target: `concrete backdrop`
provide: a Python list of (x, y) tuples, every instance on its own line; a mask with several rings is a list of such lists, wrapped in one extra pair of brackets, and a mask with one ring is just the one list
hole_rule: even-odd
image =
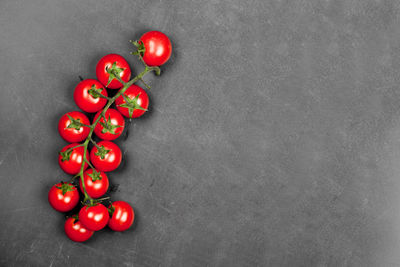
[[(387, 266), (400, 266), (400, 89), (400, 1), (359, 0), (347, 1), (259, 1), (194, 1), (4, 0), (0, 2), (0, 81), (1, 87), (0, 126), (0, 266)], [(150, 83), (150, 111), (131, 125), (128, 139), (117, 141), (124, 151), (125, 161), (121, 168), (109, 174), (115, 192), (111, 193), (112, 199), (129, 201), (135, 209), (137, 218), (134, 228), (124, 233), (103, 230), (85, 244), (71, 242), (63, 232), (64, 215), (53, 210), (47, 202), (47, 192), (55, 182), (69, 179), (58, 166), (57, 153), (66, 143), (57, 135), (58, 118), (67, 111), (78, 110), (71, 95), (79, 77), (95, 78), (95, 63), (106, 53), (118, 53), (126, 57), (136, 74), (142, 69), (137, 59), (129, 55), (132, 48), (128, 41), (139, 37), (148, 30), (160, 30), (170, 36), (173, 44), (173, 56), (160, 78), (149, 74), (145, 80)]]

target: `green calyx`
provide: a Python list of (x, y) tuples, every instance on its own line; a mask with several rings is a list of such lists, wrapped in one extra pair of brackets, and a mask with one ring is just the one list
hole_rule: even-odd
[(83, 125), (80, 121), (79, 119), (75, 119), (68, 114), (67, 115), (68, 117), (71, 122), (65, 129), (70, 128), (77, 129), (75, 130), (80, 130), (80, 129)]
[(130, 40), (130, 41), (137, 49), (137, 51), (133, 52), (130, 53), (133, 55), (144, 55), (145, 51), (145, 47), (142, 41), (134, 41)]
[(92, 97), (96, 99), (100, 97), (101, 97), (102, 94), (101, 93), (103, 89), (104, 88), (96, 88), (95, 84), (93, 84), (89, 90), (88, 91), (88, 92)]
[(94, 182), (98, 180), (101, 180), (102, 178), (100, 172), (99, 172), (95, 170), (93, 170), (93, 172), (88, 174), (89, 177), (91, 177), (93, 183)]
[(60, 156), (62, 157), (61, 160), (62, 162), (67, 161), (69, 160), (73, 150), (71, 149), (69, 149), (63, 152), (59, 152)]
[(106, 154), (110, 152), (111, 150), (104, 149), (106, 148), (104, 146), (100, 146), (98, 147), (97, 148), (97, 152), (95, 154), (96, 156), (100, 156), (102, 160), (103, 159), (104, 159)]
[(140, 93), (137, 95), (132, 99), (127, 96), (128, 95), (122, 94), (122, 96), (126, 102), (117, 106), (122, 107), (129, 109), (129, 117), (132, 117), (133, 115), (133, 111), (136, 109), (147, 111), (148, 110), (144, 108), (139, 105), (138, 101), (140, 94)]
[(103, 127), (102, 131), (101, 131), (103, 134), (108, 132), (112, 134), (116, 134), (115, 129), (123, 126), (117, 125), (113, 125), (111, 122), (110, 114), (108, 120), (104, 120), (106, 121), (104, 122), (99, 121), (99, 122)]
[(110, 215), (111, 218), (115, 210), (115, 208), (111, 203), (111, 205), (108, 209), (108, 211)]
[(74, 224), (78, 222), (79, 220), (79, 216), (76, 214), (70, 217), (74, 219), (74, 223), (73, 221)]
[(122, 68), (120, 68), (116, 66), (116, 62), (114, 62), (111, 67), (111, 68), (106, 67), (106, 70), (109, 74), (109, 79), (106, 86), (108, 86), (112, 81), (114, 79), (118, 76), (119, 77), (121, 72), (126, 69)]
[[(155, 66), (149, 67), (146, 63), (143, 58), (144, 55), (146, 50), (144, 45), (142, 41), (141, 40), (137, 41), (134, 41), (130, 40), (130, 42), (138, 49), (134, 52), (131, 52), (132, 55), (134, 55), (138, 56), (139, 60), (144, 64), (146, 71), (154, 71), (157, 76), (158, 76), (162, 73), (161, 72), (160, 68)], [(139, 81), (141, 78), (142, 77), (139, 77)]]
[(61, 185), (62, 186), (57, 186), (55, 187), (61, 190), (63, 195), (65, 195), (67, 192), (75, 190), (75, 187), (72, 185), (71, 184), (62, 182)]

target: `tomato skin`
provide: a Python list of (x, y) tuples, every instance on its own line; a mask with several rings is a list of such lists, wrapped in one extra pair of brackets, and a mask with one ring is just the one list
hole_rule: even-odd
[(79, 219), (84, 227), (89, 230), (93, 231), (97, 231), (100, 230), (106, 226), (109, 220), (109, 214), (107, 208), (103, 205), (99, 203), (91, 207), (86, 206), (82, 207), (79, 213)]
[[(124, 129), (125, 125), (125, 121), (121, 113), (114, 109), (110, 108), (105, 112), (105, 116), (108, 122), (109, 120), (110, 122), (112, 127), (115, 127), (113, 130), (115, 134), (108, 132), (102, 133), (102, 132), (104, 128), (103, 125), (100, 124), (106, 122), (102, 116), (99, 121), (96, 125), (94, 131), (95, 134), (100, 138), (104, 140), (113, 140), (119, 137), (122, 133)], [(102, 111), (99, 111), (95, 116), (93, 120), (94, 122), (99, 117)], [(121, 126), (120, 127), (116, 127), (117, 126)]]
[(73, 241), (78, 242), (82, 242), (86, 241), (92, 236), (94, 232), (85, 228), (81, 223), (80, 221), (76, 221), (76, 219), (72, 218), (68, 218), (65, 223), (64, 225), (64, 229), (67, 236)]
[[(69, 174), (74, 175), (80, 172), (82, 162), (83, 162), (84, 147), (80, 146), (73, 149), (69, 158), (69, 160), (62, 161), (62, 157), (59, 153), (58, 161), (60, 166), (63, 171)], [(73, 143), (66, 146), (60, 152), (64, 152), (70, 148), (80, 144), (77, 143)], [(84, 171), (88, 166), (88, 165), (85, 161), (84, 167)], [(86, 154), (86, 158), (89, 162), (88, 150)]]
[(144, 34), (143, 34), (140, 40), (144, 45), (145, 49), (145, 52), (143, 56), (143, 59), (147, 65), (152, 66), (160, 66), (167, 62), (171, 55), (172, 51), (172, 46), (170, 40), (164, 33), (157, 31), (150, 31)]
[(104, 157), (104, 159), (102, 159), (100, 155), (95, 155), (98, 151), (98, 147), (93, 147), (93, 148), (90, 152), (90, 158), (92, 163), (97, 170), (105, 172), (109, 172), (114, 170), (117, 169), (120, 164), (122, 160), (122, 154), (120, 149), (115, 143), (108, 141), (102, 141), (96, 144), (99, 146), (104, 146), (105, 149), (110, 150)]
[(56, 210), (62, 212), (66, 212), (71, 210), (78, 204), (79, 200), (79, 193), (75, 186), (70, 183), (65, 184), (64, 186), (67, 186), (71, 188), (71, 190), (66, 192), (64, 195), (62, 189), (56, 187), (62, 187), (63, 185), (62, 183), (58, 183), (51, 188), (48, 194), (48, 200), (51, 206)]
[(142, 109), (135, 108), (131, 114), (130, 113), (128, 108), (126, 107), (121, 107), (120, 105), (126, 104), (126, 101), (122, 95), (118, 97), (115, 101), (116, 106), (119, 112), (126, 117), (131, 118), (137, 118), (143, 115), (146, 111), (149, 105), (149, 98), (145, 90), (138, 86), (134, 84), (125, 90), (124, 94), (127, 98), (134, 99), (136, 96), (137, 98), (136, 102)]
[[(134, 214), (133, 208), (126, 202), (122, 201), (116, 201), (111, 204), (114, 208), (113, 214), (108, 223), (108, 225), (112, 230), (117, 231), (124, 231), (130, 228), (133, 223), (135, 215)], [(109, 209), (112, 206), (110, 205)]]
[(75, 102), (79, 108), (86, 112), (93, 113), (98, 111), (102, 109), (106, 105), (107, 99), (100, 97), (95, 98), (88, 92), (92, 87), (94, 85), (96, 89), (102, 89), (101, 94), (108, 97), (107, 89), (106, 91), (105, 86), (98, 81), (94, 79), (85, 79), (78, 84), (75, 88), (74, 93), (74, 98)]
[[(93, 169), (90, 168), (84, 172), (84, 178), (85, 188), (88, 195), (93, 198), (98, 198), (102, 196), (107, 192), (109, 185), (109, 181), (107, 176), (104, 172), (100, 172), (100, 177), (101, 179), (93, 181), (92, 177), (89, 176), (93, 174)], [(79, 180), (80, 188), (81, 192), (84, 193), (84, 192), (81, 179)]]
[(58, 130), (61, 137), (66, 141), (72, 143), (76, 142), (80, 142), (86, 139), (89, 134), (91, 128), (83, 126), (78, 130), (74, 128), (67, 128), (71, 123), (70, 119), (67, 115), (71, 116), (74, 119), (78, 120), (82, 123), (86, 125), (90, 125), (90, 121), (86, 115), (80, 112), (76, 111), (72, 111), (65, 114), (60, 118), (58, 125)]
[(96, 66), (96, 73), (97, 79), (109, 89), (118, 89), (123, 86), (118, 80), (114, 78), (111, 83), (107, 85), (109, 78), (110, 74), (107, 72), (107, 68), (111, 68), (114, 62), (116, 63), (116, 67), (124, 69), (119, 73), (120, 78), (125, 82), (128, 82), (131, 76), (131, 69), (127, 61), (121, 56), (117, 54), (108, 54), (100, 59)]

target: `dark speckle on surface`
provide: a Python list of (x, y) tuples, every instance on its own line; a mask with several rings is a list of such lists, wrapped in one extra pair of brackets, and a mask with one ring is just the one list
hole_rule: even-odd
[[(392, 0), (294, 1), (281, 0), (227, 1), (184, 1), (6, 0), (0, 2), (0, 79), (1, 83), (0, 114), (0, 266), (342, 266), (400, 266), (400, 18), (400, 2)], [(123, 234), (104, 229), (84, 244), (74, 243), (65, 236), (63, 228), (65, 217), (51, 208), (47, 202), (47, 192), (54, 183), (71, 178), (58, 167), (57, 153), (66, 144), (57, 133), (57, 121), (64, 113), (78, 109), (73, 100), (73, 89), (81, 78), (95, 78), (95, 65), (104, 54), (117, 53), (126, 58), (137, 75), (143, 66), (129, 53), (134, 50), (129, 41), (150, 30), (159, 30), (171, 37), (173, 54), (160, 76), (148, 75), (150, 105), (148, 113), (131, 123), (128, 138), (115, 141), (125, 153), (123, 166), (109, 175), (113, 188), (110, 193), (113, 200), (123, 200), (132, 204), (136, 213), (135, 226)]]

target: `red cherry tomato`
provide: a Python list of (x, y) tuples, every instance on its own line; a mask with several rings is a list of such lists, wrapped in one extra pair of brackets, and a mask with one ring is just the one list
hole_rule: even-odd
[(119, 112), (126, 117), (133, 118), (137, 118), (143, 115), (147, 109), (149, 104), (149, 99), (147, 94), (145, 90), (140, 87), (136, 85), (132, 85), (122, 94), (124, 95), (119, 96), (115, 101), (116, 106)]
[(80, 124), (90, 125), (90, 122), (86, 115), (82, 113), (77, 111), (72, 111), (74, 112), (69, 112), (65, 114), (60, 118), (58, 126), (58, 131), (62, 138), (68, 142), (72, 143), (76, 142), (80, 142), (86, 139), (90, 131), (90, 127), (81, 126)]
[(145, 50), (143, 57), (143, 59), (147, 65), (152, 66), (160, 66), (167, 62), (171, 55), (172, 51), (172, 46), (170, 41), (168, 37), (164, 33), (157, 31), (151, 31), (144, 34), (139, 40), (144, 44)]
[(109, 172), (115, 170), (120, 165), (122, 158), (122, 154), (120, 149), (115, 143), (108, 141), (101, 141), (96, 145), (101, 148), (99, 149), (96, 147), (93, 148), (90, 153), (90, 159), (94, 166), (97, 170), (105, 172)]
[(86, 206), (82, 207), (79, 213), (79, 219), (83, 226), (87, 229), (92, 231), (96, 231), (100, 230), (106, 226), (109, 220), (109, 214), (107, 208), (103, 205), (98, 203), (93, 206)]
[(98, 111), (102, 109), (107, 103), (107, 99), (103, 98), (99, 96), (100, 94), (107, 97), (108, 96), (107, 91), (103, 85), (99, 81), (92, 79), (87, 79), (80, 82), (75, 88), (74, 94), (74, 98), (75, 102), (79, 108), (86, 112), (93, 113)]
[[(122, 115), (117, 110), (110, 108), (105, 112), (105, 113), (104, 117), (101, 117), (99, 121), (96, 125), (94, 131), (96, 135), (100, 138), (104, 140), (113, 140), (119, 137), (122, 133), (124, 129), (125, 125), (125, 121)], [(94, 122), (99, 117), (102, 111), (99, 111), (94, 118)], [(105, 116), (106, 120), (105, 122), (104, 118)]]
[[(109, 181), (107, 176), (104, 172), (100, 172), (98, 171), (94, 172), (93, 169), (89, 169), (84, 172), (84, 182), (86, 191), (89, 196), (93, 198), (98, 198), (102, 196), (107, 192), (109, 185)], [(83, 194), (84, 192), (81, 180), (79, 180), (80, 182), (80, 189)]]
[(131, 69), (127, 61), (121, 56), (117, 54), (108, 54), (100, 59), (96, 67), (96, 75), (98, 80), (108, 88), (113, 89), (117, 89), (122, 87), (123, 85), (115, 78), (114, 74), (107, 72), (111, 70), (116, 74), (120, 76), (120, 77), (124, 82), (128, 82), (130, 78), (131, 74)]
[(51, 206), (56, 210), (62, 212), (66, 212), (71, 210), (76, 206), (79, 201), (79, 193), (76, 188), (75, 186), (70, 183), (58, 183), (51, 188), (48, 194), (48, 200)]
[(108, 225), (112, 230), (117, 231), (124, 231), (130, 228), (133, 223), (134, 219), (134, 213), (133, 209), (127, 202), (121, 201), (116, 201), (112, 203), (109, 208), (113, 209), (113, 212), (111, 217), (108, 223)]
[(64, 229), (66, 234), (72, 241), (79, 242), (83, 242), (87, 240), (92, 236), (94, 232), (87, 229), (81, 224), (81, 222), (76, 219), (72, 217), (67, 219), (64, 225)]
[[(77, 174), (80, 171), (83, 160), (84, 148), (83, 146), (77, 147), (71, 150), (68, 149), (80, 144), (74, 143), (66, 146), (60, 151), (58, 159), (59, 164), (62, 170), (67, 173), (73, 175)], [(84, 171), (88, 166), (88, 165), (85, 161), (84, 167)], [(87, 151), (86, 155), (86, 159), (89, 160), (88, 151)]]

